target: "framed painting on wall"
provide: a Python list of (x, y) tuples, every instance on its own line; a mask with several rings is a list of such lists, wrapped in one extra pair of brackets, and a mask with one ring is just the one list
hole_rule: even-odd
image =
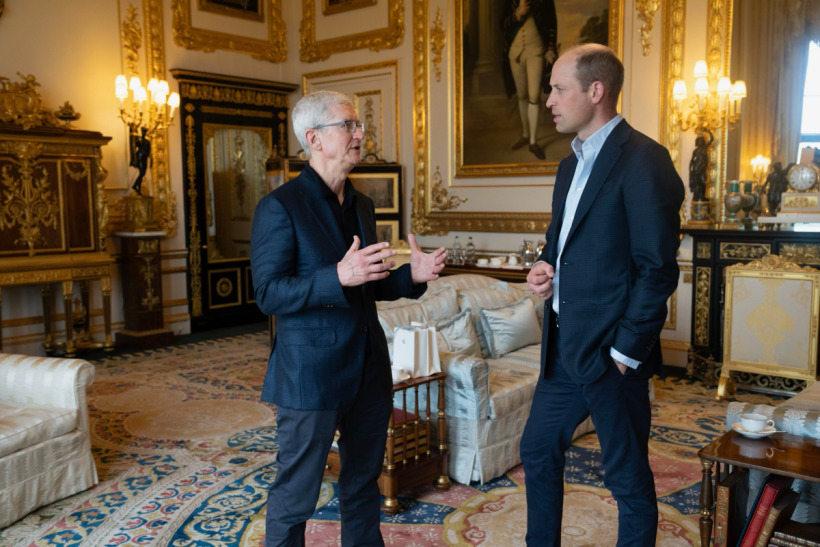
[(558, 0), (519, 0), (480, 3), (456, 0), (456, 27), (462, 30), (454, 34), (456, 73), (455, 83), (456, 177), (553, 174), (559, 161), (569, 154), (573, 134), (559, 134), (545, 105), (550, 89), (551, 59), (575, 44), (590, 42), (609, 44), (609, 0), (591, 0), (582, 3)]
[(322, 0), (322, 11), (324, 15), (328, 15), (338, 13), (363, 7), (371, 6), (376, 4), (376, 0)]
[(198, 8), (202, 11), (207, 11), (231, 16), (259, 21), (264, 21), (263, 1), (259, 0), (198, 0)]

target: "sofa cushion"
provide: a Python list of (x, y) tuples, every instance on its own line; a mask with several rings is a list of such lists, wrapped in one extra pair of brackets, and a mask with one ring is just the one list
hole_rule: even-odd
[(416, 301), (411, 299), (401, 299), (396, 301), (377, 305), (379, 321), (385, 333), (388, 343), (391, 344), (394, 338), (394, 329), (399, 326), (409, 325), (414, 321), (427, 321), (423, 306)]
[(491, 357), (498, 358), (503, 355), (531, 344), (538, 344), (541, 340), (541, 333), (532, 300), (526, 296), (511, 304), (495, 308), (480, 309), (479, 312)]
[(433, 291), (428, 290), (418, 301), (421, 305), (428, 321), (435, 323), (449, 320), (459, 313), (459, 307), (456, 290), (451, 286), (445, 286)]
[(478, 338), (471, 316), (470, 310), (465, 310), (458, 313), (449, 320), (440, 322), (436, 325), (437, 333), (441, 335), (447, 347), (445, 348), (439, 347), (439, 350), (446, 349), (454, 353), (473, 356), (480, 356), (481, 352), (480, 344)]
[(1, 457), (65, 434), (77, 428), (77, 411), (73, 409), (33, 406), (10, 405), (0, 401), (0, 457)]
[(509, 292), (517, 299), (527, 296), (532, 300), (536, 314), (538, 318), (539, 326), (542, 327), (545, 308), (545, 300), (534, 292), (528, 287), (526, 282), (522, 282), (518, 283), (507, 283)]
[(499, 290), (488, 288), (457, 290), (459, 306), (462, 311), (468, 309), (471, 311), (471, 315), (481, 346), (481, 357), (486, 357), (490, 356), (490, 351), (486, 336), (482, 325), (479, 310), (487, 308), (495, 308), (513, 303), (515, 300), (509, 293)]

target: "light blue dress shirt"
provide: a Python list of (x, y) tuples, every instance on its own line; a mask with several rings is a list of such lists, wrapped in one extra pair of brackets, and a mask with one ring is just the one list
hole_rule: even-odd
[[(552, 306), (555, 313), (559, 315), (560, 265), (562, 252), (574, 220), (575, 213), (597, 157), (606, 140), (614, 129), (624, 118), (618, 114), (586, 140), (582, 141), (576, 135), (571, 144), (578, 161), (566, 199), (561, 230), (558, 237), (557, 247), (558, 253), (554, 269)], [(610, 347), (610, 355), (617, 361), (623, 363), (634, 369), (641, 363), (624, 355)]]

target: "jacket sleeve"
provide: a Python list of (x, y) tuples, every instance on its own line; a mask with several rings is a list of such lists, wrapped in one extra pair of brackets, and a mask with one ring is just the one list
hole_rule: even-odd
[(644, 361), (653, 349), (667, 315), (667, 300), (677, 286), (679, 272), (676, 256), (679, 245), (680, 221), (679, 211), (684, 197), (683, 184), (672, 163), (667, 151), (659, 145), (640, 147), (629, 163), (632, 168), (628, 176), (628, 183), (624, 185), (624, 200), (630, 236), (630, 261), (632, 265), (632, 278), (627, 308), (617, 328), (613, 347), (622, 354), (639, 361)]

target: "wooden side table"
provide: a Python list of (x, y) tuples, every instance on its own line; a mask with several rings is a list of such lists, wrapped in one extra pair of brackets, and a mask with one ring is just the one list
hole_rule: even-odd
[[(382, 511), (388, 514), (399, 513), (398, 493), (407, 488), (430, 482), (441, 492), (451, 488), (448, 473), (448, 448), (446, 442), (446, 428), (444, 386), (446, 374), (442, 372), (393, 384), (393, 394), (401, 393), (402, 407), (394, 409), (389, 422), (383, 469), (379, 481), (380, 491), (385, 498), (382, 504)], [(430, 386), (436, 382), (438, 386), (437, 436), (433, 435)], [(326, 474), (338, 478), (340, 467), (339, 453), (332, 448), (327, 459)], [(420, 389), (426, 389), (425, 408), (419, 409)], [(409, 396), (412, 404), (408, 405)]]
[[(727, 473), (727, 466), (736, 466), (814, 482), (820, 482), (820, 468), (817, 464), (820, 460), (820, 439), (784, 433), (776, 433), (769, 437), (758, 439), (748, 439), (731, 429), (698, 452), (702, 467), (702, 477), (700, 499), (701, 511), (700, 524), (701, 546), (706, 547), (710, 544), (713, 526), (712, 509), (714, 502), (714, 489)], [(717, 461), (718, 467), (712, 480), (712, 469)]]

